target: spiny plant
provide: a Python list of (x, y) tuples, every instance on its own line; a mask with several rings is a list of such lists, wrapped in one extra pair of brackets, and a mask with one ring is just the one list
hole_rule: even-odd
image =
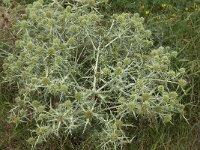
[(123, 149), (124, 145), (130, 143), (136, 133), (129, 133), (128, 131), (133, 125), (133, 120), (138, 118), (160, 119), (165, 123), (172, 121), (172, 116), (177, 113), (183, 114), (184, 105), (180, 104), (180, 95), (185, 92), (184, 87), (187, 83), (183, 78), (185, 71), (184, 67), (177, 70), (172, 70), (170, 66), (170, 60), (176, 57), (177, 53), (168, 47), (163, 47), (153, 48), (153, 43), (150, 30), (146, 30), (143, 24), (144, 18), (140, 17), (138, 13), (132, 14), (125, 13), (121, 14), (115, 14), (106, 18), (98, 11), (98, 5), (107, 2), (104, 0), (76, 0), (64, 7), (60, 3), (55, 1), (49, 4), (44, 4), (42, 0), (39, 0), (28, 6), (26, 10), (27, 16), (21, 21), (17, 25), (19, 39), (16, 43), (16, 50), (5, 59), (3, 67), (4, 69), (4, 82), (8, 82), (18, 88), (18, 94), (10, 112), (9, 120), (17, 125), (31, 124), (30, 132), (31, 136), (27, 141), (31, 144), (33, 149), (37, 144), (45, 142), (51, 136), (57, 136), (58, 138), (62, 135), (69, 137), (83, 137), (81, 140), (90, 141), (99, 149), (109, 150), (110, 149)]

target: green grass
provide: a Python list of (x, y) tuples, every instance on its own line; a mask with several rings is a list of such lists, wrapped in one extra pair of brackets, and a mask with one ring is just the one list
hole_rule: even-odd
[(137, 149), (141, 150), (145, 150), (149, 149), (154, 150), (164, 150), (162, 149), (169, 150), (189, 150), (187, 149), (197, 150), (198, 148), (199, 141), (198, 140), (199, 138), (197, 134), (194, 135), (195, 132), (198, 132), (199, 128), (199, 123), (194, 125), (189, 125), (184, 122), (179, 123), (172, 125), (167, 125), (163, 127), (161, 126), (156, 130), (152, 128), (148, 128), (144, 127), (141, 132), (137, 141), (133, 142), (132, 147), (129, 149), (133, 150), (137, 150)]

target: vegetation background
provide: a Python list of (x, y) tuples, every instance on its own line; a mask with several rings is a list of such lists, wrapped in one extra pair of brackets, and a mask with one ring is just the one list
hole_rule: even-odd
[[(173, 118), (173, 124), (168, 124), (164, 126), (162, 124), (150, 125), (143, 121), (138, 123), (138, 135), (128, 149), (132, 150), (136, 149), (137, 150), (164, 150), (198, 150), (200, 146), (200, 76), (200, 1), (198, 0), (150, 0), (110, 0), (108, 9), (102, 9), (103, 13), (108, 15), (114, 13), (129, 12), (133, 13), (138, 11), (146, 20), (146, 25), (148, 29), (152, 30), (155, 43), (154, 44), (158, 46), (162, 45), (165, 46), (169, 46), (174, 50), (178, 51), (178, 59), (172, 63), (174, 68), (181, 67), (185, 67), (187, 72), (187, 79), (191, 88), (189, 90), (187, 95), (183, 97), (186, 107), (185, 109), (187, 122), (185, 119), (177, 117)], [(15, 89), (1, 82), (0, 87), (0, 149), (5, 150), (9, 150), (14, 149), (18, 150), (29, 149), (29, 145), (25, 142), (28, 136), (25, 131), (26, 127), (22, 126), (15, 127), (7, 122), (7, 117), (9, 112), (10, 106), (14, 102), (13, 98), (15, 94)], [(13, 29), (15, 22), (23, 17), (24, 9), (28, 3), (31, 3), (35, 0), (1, 0), (0, 3), (0, 72), (2, 72), (2, 67), (3, 59), (7, 56), (7, 52), (12, 52), (16, 38), (17, 40), (16, 34)], [(54, 150), (67, 149), (66, 146), (70, 149), (70, 143), (64, 140), (51, 139), (46, 145), (42, 145), (37, 149), (50, 149)], [(86, 144), (77, 146), (76, 149), (89, 149), (89, 145)], [(1, 79), (1, 74), (0, 75), (0, 81)]]

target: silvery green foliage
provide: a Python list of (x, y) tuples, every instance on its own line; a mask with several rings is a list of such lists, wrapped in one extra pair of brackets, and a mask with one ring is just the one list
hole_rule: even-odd
[[(183, 88), (187, 83), (182, 77), (185, 71), (183, 67), (176, 71), (171, 70), (170, 63), (171, 58), (177, 56), (176, 52), (170, 52), (168, 48), (161, 47), (153, 49), (153, 43), (150, 38), (151, 36), (151, 31), (145, 29), (143, 25), (144, 19), (137, 14), (129, 14), (125, 13), (118, 15), (116, 14), (108, 18), (99, 13), (96, 5), (105, 1), (75, 1), (70, 6), (70, 2), (65, 9), (56, 1), (49, 4), (45, 4), (40, 0), (27, 7), (27, 19), (20, 22), (18, 26), (19, 30), (20, 40), (15, 43), (17, 47), (16, 52), (8, 57), (3, 65), (5, 76), (4, 80), (17, 85), (19, 92), (16, 98), (16, 103), (11, 111), (10, 121), (19, 124), (30, 122), (35, 123), (35, 129), (31, 129), (31, 136), (28, 142), (34, 146), (47, 140), (49, 136), (57, 136), (61, 135), (70, 136), (80, 136), (86, 134), (88, 139), (92, 137), (99, 149), (114, 149), (123, 148), (124, 144), (131, 142), (132, 137), (128, 137), (127, 133), (127, 129), (133, 125), (132, 119), (144, 116), (150, 118), (161, 118), (164, 123), (171, 122), (172, 115), (176, 113), (182, 113), (184, 106), (179, 103), (179, 95), (177, 91), (184, 90)], [(178, 89), (174, 92), (172, 89)]]

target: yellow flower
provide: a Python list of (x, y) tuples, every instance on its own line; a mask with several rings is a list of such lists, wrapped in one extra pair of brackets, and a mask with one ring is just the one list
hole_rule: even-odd
[(161, 8), (164, 8), (168, 5), (164, 3), (160, 5), (163, 7)]
[(145, 11), (145, 13), (146, 15), (150, 14), (150, 11), (146, 10), (148, 11)]
[(188, 8), (186, 6), (185, 10), (188, 11)]

